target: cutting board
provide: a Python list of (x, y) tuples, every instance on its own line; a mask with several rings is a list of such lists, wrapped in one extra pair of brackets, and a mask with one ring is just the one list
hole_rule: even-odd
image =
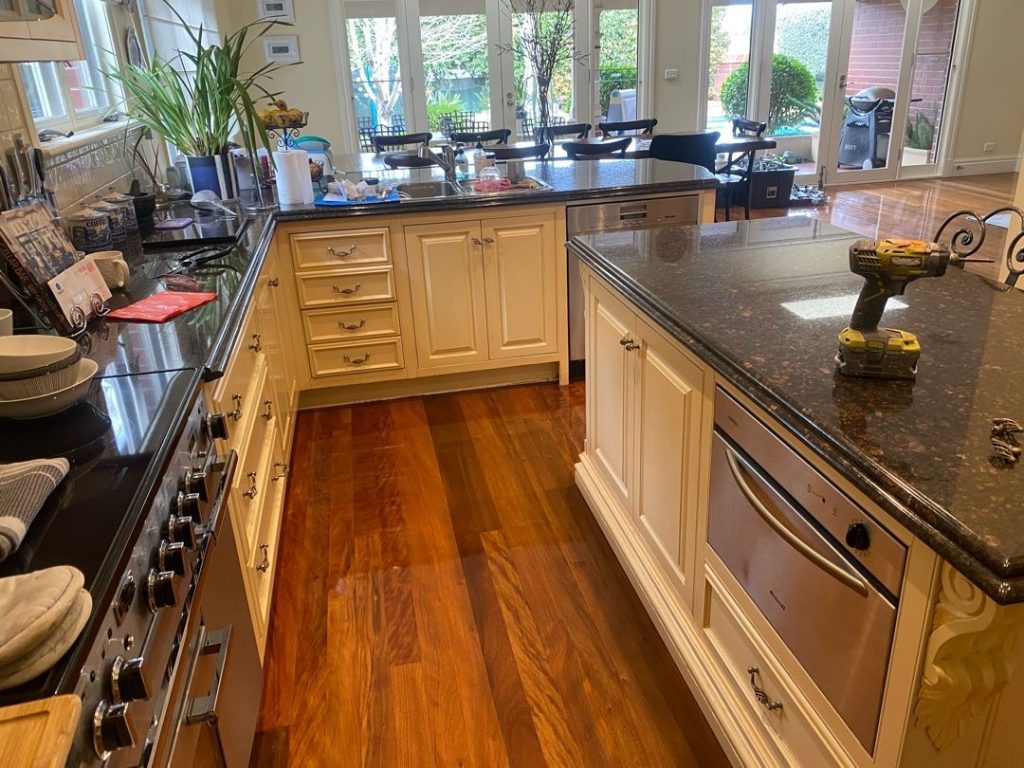
[(0, 766), (17, 766), (21, 768), (60, 768), (65, 765), (80, 715), (81, 701), (76, 695), (66, 695), (0, 708)]

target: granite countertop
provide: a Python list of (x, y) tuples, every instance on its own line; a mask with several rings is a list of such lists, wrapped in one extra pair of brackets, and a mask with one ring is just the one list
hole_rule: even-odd
[(780, 219), (584, 236), (573, 239), (569, 248), (669, 332), (786, 425), (882, 507), (1000, 603), (1024, 602), (1024, 465), (1005, 467), (990, 459), (990, 419), (1008, 416), (1024, 423), (1024, 358), (1020, 350), (1020, 332), (1024, 325), (1024, 294), (952, 267), (942, 278), (916, 280), (900, 299), (906, 308), (888, 306), (882, 323), (916, 332), (923, 347), (916, 382), (846, 378), (834, 369), (837, 334), (846, 324), (864, 280), (848, 271), (848, 248), (857, 236), (806, 216)]

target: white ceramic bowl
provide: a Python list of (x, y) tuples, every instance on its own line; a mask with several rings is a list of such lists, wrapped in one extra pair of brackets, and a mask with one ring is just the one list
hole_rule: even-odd
[(38, 418), (58, 413), (72, 406), (86, 395), (91, 381), (98, 369), (98, 364), (91, 359), (83, 358), (77, 364), (78, 375), (75, 382), (68, 387), (46, 395), (14, 400), (0, 400), (0, 418), (21, 419)]
[(41, 334), (26, 334), (23, 335), (0, 336), (0, 374), (14, 373), (41, 368), (64, 359), (75, 353), (78, 344), (72, 339), (65, 337)]

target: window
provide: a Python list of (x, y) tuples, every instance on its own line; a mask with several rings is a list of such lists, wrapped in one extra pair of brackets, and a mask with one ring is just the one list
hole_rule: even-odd
[(31, 113), (38, 127), (59, 127), (79, 129), (99, 123), (103, 117), (120, 98), (112, 83), (103, 74), (103, 70), (114, 65), (114, 45), (105, 4), (100, 0), (74, 0), (79, 22), (82, 44), (87, 58), (76, 62), (48, 62), (19, 64)]

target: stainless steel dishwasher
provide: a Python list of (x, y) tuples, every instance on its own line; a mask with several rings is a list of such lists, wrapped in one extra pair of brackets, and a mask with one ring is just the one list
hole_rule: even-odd
[(883, 696), (907, 551), (905, 546), (730, 396), (720, 389), (716, 393), (708, 530), (709, 544), (869, 753), (873, 752)]
[[(669, 193), (663, 195), (623, 198), (605, 202), (570, 204), (566, 210), (566, 227), (568, 236), (619, 230), (633, 230), (698, 224), (700, 214), (700, 193)], [(584, 310), (583, 288), (576, 257), (572, 257), (569, 264), (568, 289), (570, 362), (580, 366), (585, 357)]]

